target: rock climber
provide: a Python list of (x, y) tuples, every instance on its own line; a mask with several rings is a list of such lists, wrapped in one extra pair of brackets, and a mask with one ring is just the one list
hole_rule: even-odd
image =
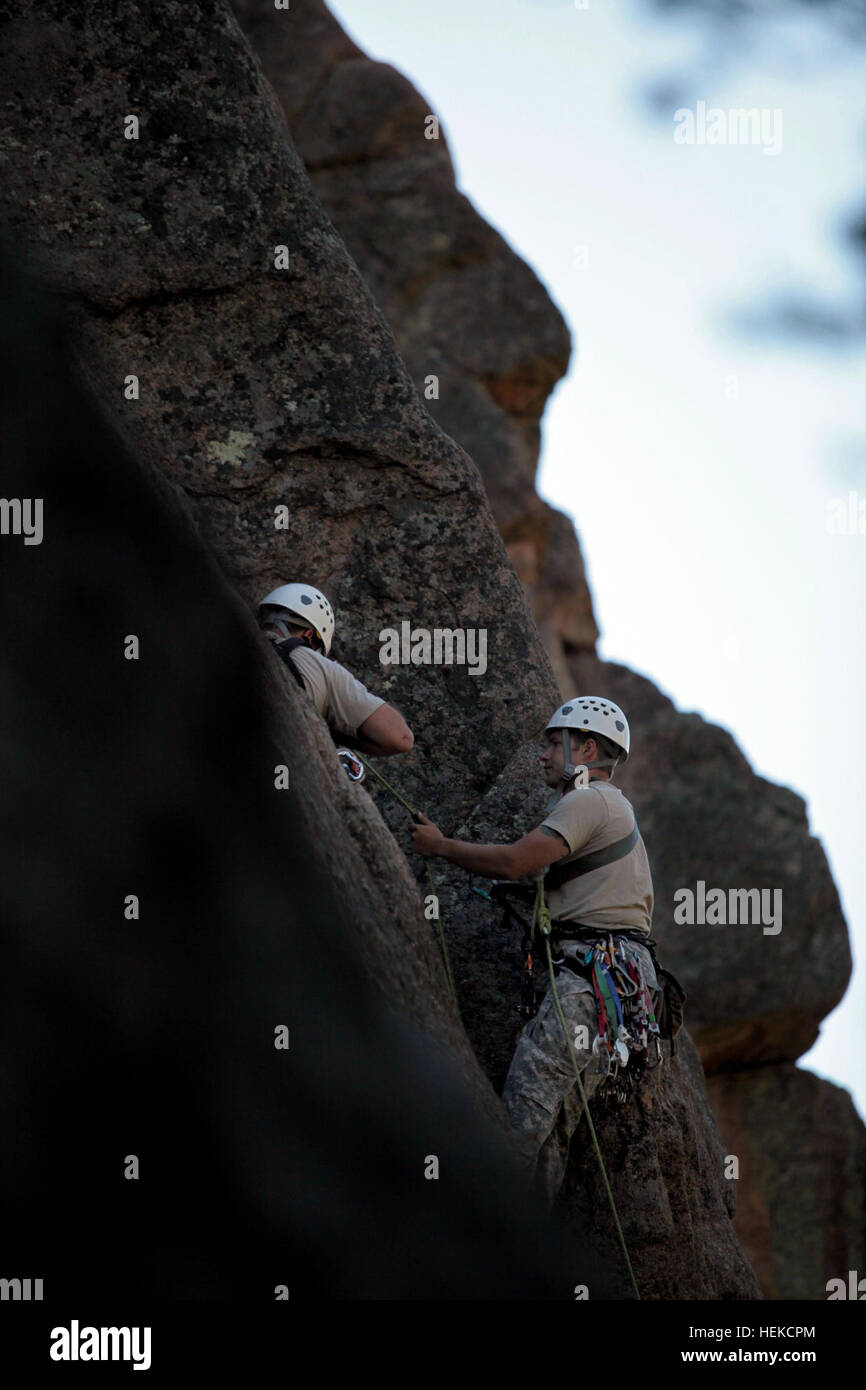
[(413, 748), (414, 737), (403, 717), (395, 708), (371, 692), (342, 665), (328, 657), (336, 627), (331, 603), (319, 590), (305, 583), (289, 583), (278, 587), (261, 600), (258, 610), (260, 628), (274, 644), (275, 651), (290, 669), (296, 681), (308, 694), (337, 741), (347, 746), (337, 750), (348, 771), (354, 761), (358, 776), (349, 771), (354, 780), (359, 780), (363, 770), (357, 759), (343, 758), (346, 748), (381, 757), (408, 752)]
[[(440, 857), (476, 875), (511, 881), (546, 870), (545, 889), (553, 923), (550, 952), (557, 963), (556, 990), (573, 1045), (588, 1101), (609, 1072), (610, 1056), (599, 1044), (599, 1021), (593, 984), (585, 972), (578, 973), (590, 943), (613, 942), (639, 973), (651, 1008), (659, 988), (649, 942), (654, 893), (649, 863), (630, 803), (611, 779), (618, 764), (628, 758), (630, 734), (626, 717), (617, 705), (603, 697), (583, 696), (568, 701), (554, 713), (546, 730), (540, 761), (545, 781), (555, 794), (541, 825), (510, 845), (484, 844), (446, 838), (428, 818), (421, 816), (413, 831), (414, 850), (427, 857)], [(552, 987), (548, 987), (537, 1011), (520, 1035), (502, 1095), (517, 1147), (541, 1194), (552, 1207), (564, 1176), (570, 1142), (582, 1114), (572, 1059), (557, 1012)]]

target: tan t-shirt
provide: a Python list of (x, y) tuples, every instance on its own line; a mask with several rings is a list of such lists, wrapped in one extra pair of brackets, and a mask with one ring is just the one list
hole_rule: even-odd
[[(650, 867), (641, 837), (633, 849), (623, 858), (547, 891), (547, 901), (553, 918), (609, 929), (619, 927), (650, 931), (653, 907), (653, 888)], [(541, 824), (560, 832), (572, 853), (555, 861), (557, 867), (566, 866), (585, 855), (607, 847), (631, 834), (635, 821), (632, 806), (619, 789), (606, 781), (598, 780), (566, 793)]]
[(318, 712), (335, 732), (355, 737), (359, 728), (373, 712), (386, 702), (374, 695), (343, 666), (309, 647), (299, 646), (292, 651), (291, 657)]

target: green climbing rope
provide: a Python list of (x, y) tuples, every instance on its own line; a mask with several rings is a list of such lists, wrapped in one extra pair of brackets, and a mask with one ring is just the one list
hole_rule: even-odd
[[(444, 926), (438, 910), (438, 898), (429, 861), (426, 861), (426, 871), (430, 892), (437, 902), (437, 922), (442, 955), (450, 989), (459, 1018), (460, 1016), (459, 1004), (444, 932)], [(362, 764), (390, 793), (398, 801), (406, 808), (414, 821), (418, 813), (380, 772), (353, 749), (353, 754)]]
[(554, 1001), (574, 1069), (580, 1097), (607, 1194), (629, 1276), (636, 1298), (640, 1300), (640, 1295), (607, 1173), (582, 1081), (580, 1069), (558, 996), (549, 939), (551, 928), (551, 916), (545, 902), (543, 878), (537, 880), (536, 898), (530, 934), (534, 937), (537, 924), (544, 940)]

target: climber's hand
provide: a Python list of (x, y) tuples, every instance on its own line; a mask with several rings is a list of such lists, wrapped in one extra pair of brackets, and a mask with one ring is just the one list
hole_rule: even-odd
[(439, 848), (445, 839), (438, 827), (420, 812), (416, 814), (413, 829), (413, 850), (425, 857), (433, 857), (439, 852)]

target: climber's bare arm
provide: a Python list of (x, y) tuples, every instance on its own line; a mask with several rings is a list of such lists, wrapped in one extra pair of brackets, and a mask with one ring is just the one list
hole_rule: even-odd
[(386, 703), (381, 705), (364, 721), (352, 743), (359, 751), (368, 755), (385, 757), (411, 751), (415, 740), (412, 732), (401, 714), (392, 706)]
[(444, 837), (435, 824), (422, 815), (419, 822), (413, 826), (413, 848), (425, 857), (440, 857), (474, 874), (502, 880), (516, 880), (544, 868), (570, 852), (567, 844), (558, 833), (540, 826), (521, 839), (509, 845), (480, 844)]

